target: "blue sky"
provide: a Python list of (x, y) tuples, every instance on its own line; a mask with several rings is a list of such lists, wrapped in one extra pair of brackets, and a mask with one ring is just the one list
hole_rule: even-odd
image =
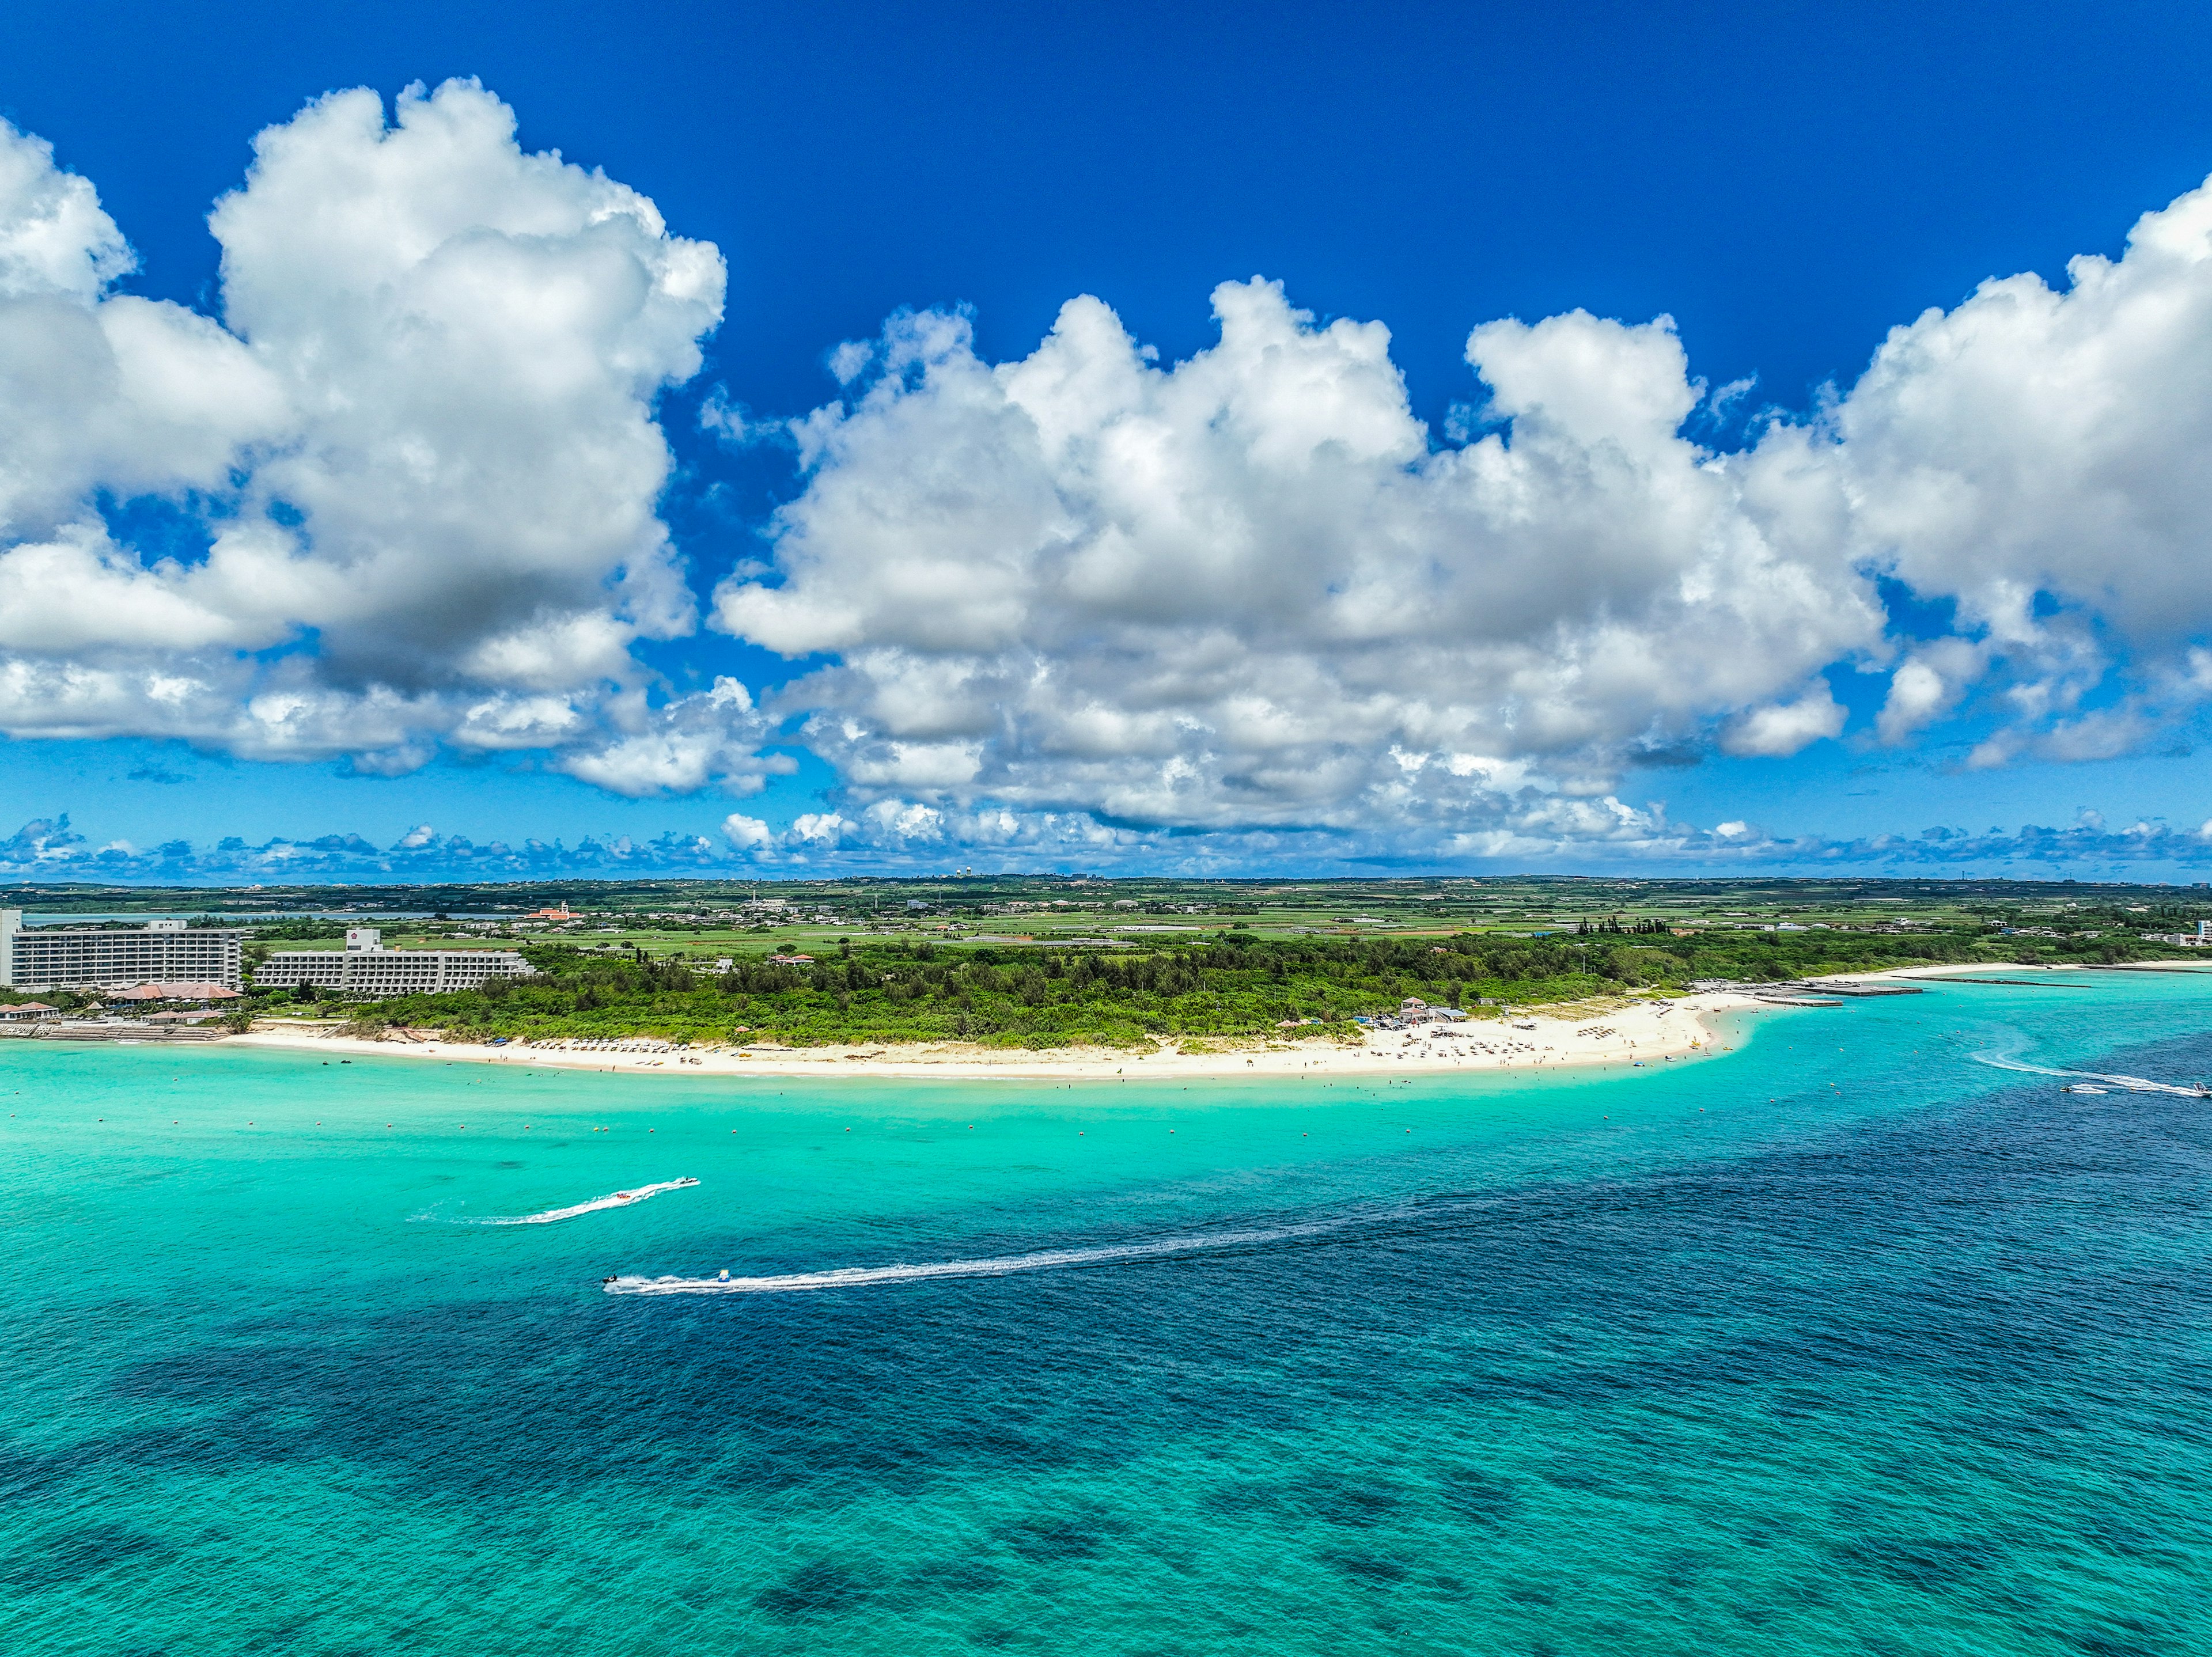
[(1921, 867), (2167, 875), (2212, 861), (2197, 744), (2212, 610), (2196, 470), (2211, 351), (2193, 196), (2212, 168), (2211, 21), (2195, 7), (480, 7), (337, 14), (288, 6), (13, 7), (0, 23), (0, 109), (15, 134), (19, 337), (53, 338), (43, 305), (75, 307), (122, 378), (112, 407), (78, 392), (89, 371), (0, 350), (23, 424), (0, 424), (0, 835), (8, 872), (483, 871), (556, 854), (777, 871), (1002, 866), (1206, 870)]

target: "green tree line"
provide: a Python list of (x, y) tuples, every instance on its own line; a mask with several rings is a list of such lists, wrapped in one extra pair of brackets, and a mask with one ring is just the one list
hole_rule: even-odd
[(1357, 1018), (1395, 1011), (1407, 996), (1485, 1016), (1506, 1005), (1534, 1007), (1635, 989), (1674, 992), (1703, 978), (1774, 982), (1825, 973), (1997, 959), (2114, 962), (2151, 952), (2124, 938), (2020, 940), (1966, 927), (1913, 932), (1705, 931), (1686, 938), (1629, 929), (1533, 938), (1469, 932), (1449, 938), (1255, 938), (1241, 931), (1146, 950), (947, 948), (927, 942), (861, 943), (806, 963), (745, 956), (721, 973), (680, 956), (613, 956), (554, 944), (524, 946), (539, 977), (493, 982), (475, 992), (402, 998), (346, 1008), (362, 1027), (392, 1024), (444, 1029), (453, 1039), (659, 1036), (673, 1040), (876, 1044), (963, 1041), (1006, 1047), (1139, 1046), (1158, 1038), (1255, 1038), (1296, 1023), (1305, 1035), (1352, 1035)]

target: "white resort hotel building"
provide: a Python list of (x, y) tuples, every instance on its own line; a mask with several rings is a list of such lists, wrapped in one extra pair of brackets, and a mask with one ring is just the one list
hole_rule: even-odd
[(22, 910), (0, 909), (0, 987), (36, 991), (96, 989), (145, 984), (217, 984), (232, 991), (242, 989), (242, 932), (238, 929), (191, 928), (182, 919), (158, 919), (139, 927), (24, 926)]
[(383, 949), (378, 928), (349, 928), (343, 951), (288, 951), (274, 953), (254, 973), (257, 987), (297, 987), (307, 984), (333, 991), (349, 998), (368, 999), (473, 989), (491, 980), (529, 977), (535, 972), (521, 956), (511, 951), (473, 950), (404, 950)]

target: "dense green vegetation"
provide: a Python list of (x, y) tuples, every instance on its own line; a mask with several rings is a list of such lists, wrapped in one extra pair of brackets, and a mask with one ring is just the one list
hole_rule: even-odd
[[(2087, 964), (2212, 956), (2148, 938), (2212, 920), (2212, 887), (1970, 880), (1549, 877), (1234, 881), (1000, 874), (954, 878), (619, 883), (170, 891), (28, 886), (0, 894), (48, 925), (95, 914), (183, 913), (248, 932), (247, 974), (271, 949), (337, 949), (348, 924), (380, 926), (386, 948), (517, 948), (542, 970), (540, 979), (474, 993), (359, 1005), (257, 992), (252, 1011), (304, 1013), (507, 1038), (654, 1035), (678, 1040), (803, 1043), (955, 1041), (1033, 1046), (1273, 1037), (1291, 1023), (1307, 1035), (1350, 1035), (1354, 1018), (1392, 1011), (1407, 995), (1484, 1011), (1483, 1003), (1534, 1007), (1641, 990), (1668, 993), (1707, 979), (1775, 982), (1844, 969), (2008, 960)], [(65, 1010), (94, 1005), (94, 997), (47, 993)]]
[(678, 956), (586, 952), (556, 944), (524, 949), (542, 976), (465, 993), (405, 998), (345, 1010), (362, 1029), (388, 1024), (441, 1029), (454, 1038), (657, 1035), (678, 1041), (842, 1044), (954, 1041), (1029, 1047), (1273, 1036), (1291, 1024), (1303, 1035), (1352, 1035), (1356, 1017), (1395, 1011), (1406, 997), (1493, 1014), (1502, 1004), (1533, 1007), (1640, 989), (1674, 992), (1707, 978), (1775, 982), (1832, 971), (2027, 957), (2089, 962), (2126, 960), (2138, 951), (2120, 937), (2019, 939), (1978, 928), (1700, 932), (1692, 936), (1603, 926), (1586, 932), (1534, 938), (1476, 932), (1414, 938), (1265, 938), (1235, 929), (1141, 950), (951, 947), (928, 941), (846, 944), (810, 962), (783, 962), (750, 954), (720, 972)]

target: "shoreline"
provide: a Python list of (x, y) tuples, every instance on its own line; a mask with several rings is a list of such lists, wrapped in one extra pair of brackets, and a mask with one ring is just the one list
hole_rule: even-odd
[(609, 1073), (690, 1077), (855, 1077), (863, 1079), (1058, 1080), (1427, 1074), (1545, 1071), (1593, 1065), (1671, 1063), (1728, 1051), (1705, 1019), (1717, 1014), (1759, 1010), (1768, 1005), (1743, 995), (1708, 992), (1668, 1001), (1644, 1000), (1604, 1013), (1583, 1011), (1560, 1019), (1539, 1013), (1370, 1034), (1358, 1045), (1279, 1040), (1185, 1053), (1172, 1041), (1143, 1053), (1104, 1048), (994, 1049), (962, 1043), (781, 1047), (770, 1044), (672, 1048), (637, 1037), (629, 1051), (562, 1045), (489, 1047), (422, 1036), (409, 1041), (367, 1040), (309, 1029), (259, 1029), (210, 1044), (358, 1058), (395, 1058)]
[(2020, 963), (2016, 962), (1937, 963), (1850, 973), (1826, 974), (1802, 981), (1813, 986), (1897, 980), (1934, 980), (1941, 977), (1996, 973), (2069, 973), (2129, 970), (2177, 971), (2183, 974), (2204, 971), (2212, 962), (2202, 967), (2193, 962), (2149, 962), (2110, 965), (2104, 963)]
[[(1501, 1018), (1370, 1033), (1359, 1042), (1251, 1039), (1201, 1052), (1183, 1052), (1172, 1039), (1145, 1052), (1079, 1047), (1050, 1049), (989, 1048), (969, 1043), (837, 1045), (804, 1048), (726, 1043), (678, 1048), (647, 1037), (610, 1038), (607, 1047), (581, 1047), (570, 1038), (543, 1046), (454, 1043), (425, 1031), (401, 1039), (371, 1040), (338, 1035), (334, 1028), (262, 1029), (194, 1046), (257, 1048), (337, 1057), (416, 1059), (609, 1074), (734, 1077), (1070, 1081), (1283, 1077), (1412, 1076), (1453, 1073), (1533, 1072), (1592, 1066), (1670, 1064), (1734, 1050), (1708, 1021), (1720, 1014), (1787, 1010), (1790, 1003), (1724, 990), (1661, 1000), (1641, 998), (1604, 1012), (1570, 1003), (1560, 1016), (1539, 1008)], [(1990, 962), (1928, 964), (1828, 974), (1802, 980), (1801, 994), (1817, 994), (1822, 986), (1991, 974), (2049, 974), (2084, 970), (2077, 966)]]

